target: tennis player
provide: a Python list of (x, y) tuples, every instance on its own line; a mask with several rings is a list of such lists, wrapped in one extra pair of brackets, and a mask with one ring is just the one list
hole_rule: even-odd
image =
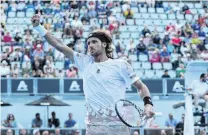
[(112, 59), (112, 50), (111, 46), (112, 40), (110, 35), (108, 31), (102, 30), (98, 30), (91, 33), (87, 39), (88, 50), (90, 55), (81, 54), (74, 51), (65, 45), (58, 39), (40, 25), (40, 15), (34, 15), (31, 20), (33, 25), (34, 29), (38, 31), (40, 35), (46, 39), (49, 43), (51, 45), (61, 52), (67, 57), (74, 62), (76, 66), (83, 75), (84, 91), (86, 101), (87, 113), (86, 119), (85, 121), (87, 126), (86, 131), (86, 135), (129, 135), (130, 133), (129, 128), (125, 127), (116, 116), (115, 109), (115, 103), (120, 99), (124, 99), (125, 97), (126, 86), (133, 84), (138, 90), (144, 102), (144, 108), (145, 112), (148, 117), (152, 117), (154, 115), (153, 110), (153, 105), (150, 97), (150, 93), (148, 89), (144, 83), (137, 77), (132, 68), (125, 60), (116, 59)]
[(190, 90), (194, 91), (193, 92), (194, 97), (194, 101), (196, 109), (197, 110), (198, 110), (198, 106), (199, 102), (198, 104), (200, 98), (203, 98), (207, 103), (208, 101), (208, 90), (207, 77), (205, 73), (202, 73), (200, 76), (199, 80), (194, 80), (191, 84), (191, 88), (187, 89)]

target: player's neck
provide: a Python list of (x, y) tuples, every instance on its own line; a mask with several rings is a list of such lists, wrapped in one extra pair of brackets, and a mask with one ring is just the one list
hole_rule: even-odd
[(102, 53), (103, 54), (100, 54), (94, 57), (94, 61), (97, 63), (107, 61), (108, 60), (108, 56), (107, 58), (106, 54)]

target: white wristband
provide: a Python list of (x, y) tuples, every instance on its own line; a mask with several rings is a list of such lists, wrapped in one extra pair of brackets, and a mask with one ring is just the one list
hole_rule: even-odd
[(38, 26), (34, 27), (35, 30), (39, 32), (39, 33), (42, 37), (45, 36), (48, 31), (41, 25), (39, 24)]

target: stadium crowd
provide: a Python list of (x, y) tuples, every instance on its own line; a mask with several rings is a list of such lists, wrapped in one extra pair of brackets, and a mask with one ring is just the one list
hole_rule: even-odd
[[(42, 77), (46, 78), (63, 77), (73, 78), (80, 77), (79, 72), (70, 60), (65, 58), (63, 54), (51, 47), (45, 39), (40, 37), (38, 33), (32, 29), (30, 21), (32, 14), (41, 14), (41, 23), (47, 30), (51, 32), (68, 46), (79, 52), (87, 54), (87, 47), (85, 40), (89, 33), (97, 28), (110, 30), (114, 43), (112, 46), (114, 49), (113, 58), (125, 58), (129, 59), (135, 69), (144, 72), (154, 71), (153, 75), (158, 73), (158, 69), (163, 72), (157, 77), (161, 78), (162, 76), (169, 77), (168, 70), (175, 72), (173, 77), (183, 78), (185, 71), (185, 67), (188, 61), (197, 60), (208, 60), (208, 12), (207, 3), (202, 4), (198, 3), (167, 3), (160, 1), (156, 1), (140, 2), (134, 1), (130, 3), (127, 1), (74, 1), (63, 0), (43, 1), (24, 0), (10, 1), (3, 0), (1, 3), (1, 43), (1, 68), (0, 66), (1, 77), (10, 77), (14, 78), (19, 77)], [(170, 68), (166, 69), (165, 74), (163, 75), (165, 68), (163, 64), (168, 63)], [(137, 67), (134, 66), (137, 62)]]

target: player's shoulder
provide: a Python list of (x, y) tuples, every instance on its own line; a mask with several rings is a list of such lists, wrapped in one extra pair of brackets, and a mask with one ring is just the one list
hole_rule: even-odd
[(123, 65), (123, 64), (127, 64), (128, 62), (126, 60), (122, 59), (112, 59), (112, 62), (116, 62), (115, 63)]

